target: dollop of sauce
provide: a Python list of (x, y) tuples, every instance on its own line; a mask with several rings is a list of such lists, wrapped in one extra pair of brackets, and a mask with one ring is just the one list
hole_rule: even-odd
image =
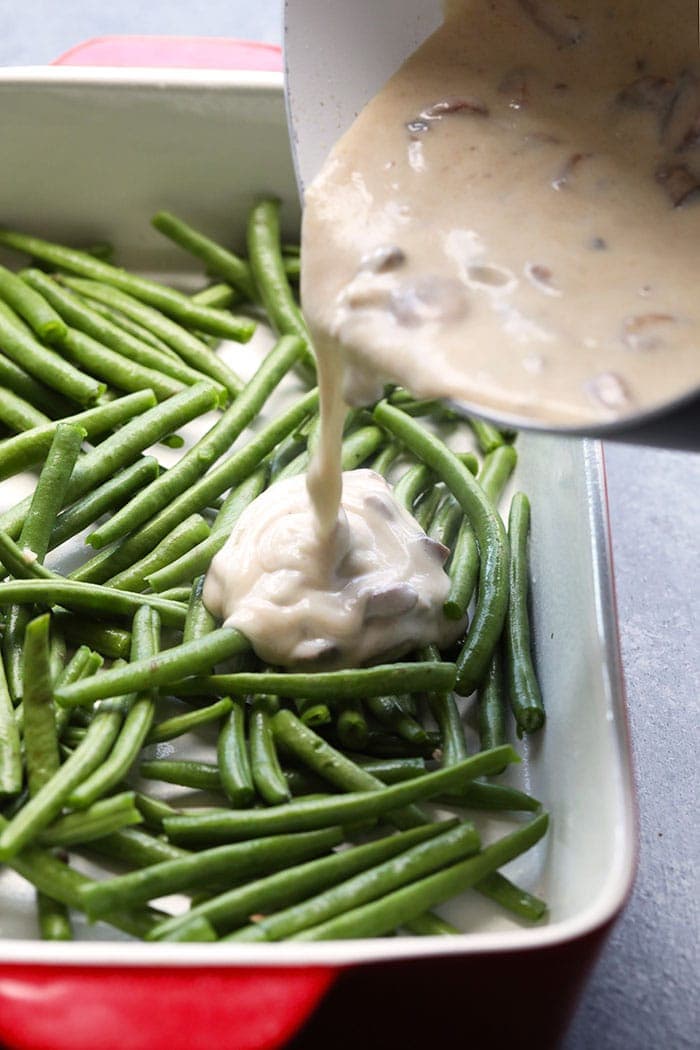
[(330, 539), (322, 536), (303, 475), (273, 484), (244, 511), (223, 548), (215, 555), (206, 578), (203, 597), (208, 609), (247, 636), (259, 657), (270, 663), (290, 667), (334, 668), (360, 666), (381, 658), (394, 659), (420, 644), (455, 641), (465, 623), (448, 621), (441, 612), (450, 584), (443, 565), (448, 550), (425, 535), (411, 515), (397, 503), (386, 480), (371, 470), (358, 470), (342, 474), (342, 497), (336, 526)]
[(344, 395), (350, 405), (376, 400), (386, 380), (399, 382), (420, 398), (449, 397), (488, 414), (489, 407), (513, 418), (575, 427), (614, 421), (642, 411), (651, 411), (700, 386), (700, 297), (696, 294), (700, 248), (700, 66), (697, 5), (691, 0), (567, 0), (450, 0), (443, 25), (409, 59), (362, 112), (334, 149), (306, 194), (302, 244), (302, 303), (319, 354), (345, 358)]

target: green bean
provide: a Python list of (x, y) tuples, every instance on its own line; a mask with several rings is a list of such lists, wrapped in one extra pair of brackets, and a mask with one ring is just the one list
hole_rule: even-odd
[(188, 855), (186, 851), (167, 843), (164, 839), (152, 836), (138, 828), (132, 826), (112, 833), (90, 843), (90, 850), (113, 860), (121, 861), (135, 867), (141, 868)]
[(196, 728), (210, 723), (229, 713), (232, 707), (232, 700), (225, 698), (207, 706), (178, 716), (161, 721), (152, 727), (145, 742), (147, 744), (161, 743), (174, 739)]
[(103, 514), (123, 505), (132, 493), (141, 489), (159, 475), (159, 466), (157, 460), (151, 456), (145, 456), (75, 502), (58, 516), (50, 538), (50, 548), (58, 546), (93, 522)]
[(393, 857), (299, 904), (267, 916), (227, 938), (233, 941), (279, 941), (374, 900), (477, 852), (481, 841), (473, 824), (463, 823), (455, 827), (450, 824), (427, 841), (417, 843)]
[(401, 446), (396, 442), (388, 442), (381, 450), (371, 465), (371, 468), (383, 476), (388, 473), (401, 452)]
[(393, 930), (435, 906), (473, 886), (481, 879), (531, 847), (545, 834), (548, 824), (548, 815), (542, 814), (526, 825), (488, 846), (475, 856), (457, 863), (362, 906), (294, 935), (293, 940), (313, 941), (348, 937), (352, 938), (380, 936)]
[(494, 872), (480, 880), (476, 887), (482, 894), (518, 916), (533, 921), (538, 921), (544, 916), (547, 910), (547, 906), (545, 902), (514, 884), (498, 872)]
[[(214, 407), (216, 395), (210, 384), (202, 383), (187, 389), (163, 403), (150, 408), (137, 418), (130, 418), (133, 413), (133, 403), (130, 407), (129, 421), (116, 433), (107, 438), (96, 448), (89, 452), (78, 461), (65, 495), (66, 504), (79, 498), (126, 465), (134, 461), (143, 450), (163, 436), (184, 425), (202, 412)], [(15, 537), (21, 527), (30, 501), (26, 499), (0, 517), (0, 527)], [(152, 404), (151, 391), (130, 395), (120, 401), (139, 398), (142, 408), (145, 401)], [(85, 425), (84, 414), (65, 421)], [(114, 414), (118, 417), (125, 415), (124, 408)], [(102, 411), (117, 406), (117, 402), (112, 406), (102, 406)], [(49, 440), (53, 435), (53, 428)]]
[(61, 941), (69, 941), (73, 939), (73, 933), (69, 913), (65, 904), (60, 903), (43, 893), (37, 891), (37, 916), (40, 936), (42, 940)]
[(214, 617), (207, 609), (203, 601), (204, 574), (194, 582), (190, 596), (183, 634), (183, 643), (194, 642), (213, 632), (216, 626), (216, 621)]
[(106, 582), (109, 586), (122, 590), (142, 590), (146, 588), (148, 576), (189, 551), (196, 545), (208, 538), (211, 530), (206, 521), (198, 514), (193, 514), (182, 522), (150, 552), (130, 567), (117, 574)]
[(0, 532), (0, 562), (9, 574), (19, 579), (41, 579), (50, 580), (57, 579), (59, 575), (46, 568), (35, 558), (34, 552), (26, 548), (22, 548), (4, 532)]
[(0, 401), (0, 421), (13, 431), (22, 433), (38, 426), (42, 426), (51, 423), (49, 417), (19, 396), (7, 389), (3, 389)]
[[(124, 708), (131, 699), (123, 697), (100, 707), (91, 721), (85, 738), (49, 781), (38, 791), (4, 828), (0, 837), (0, 857), (6, 861), (13, 857), (37, 836), (59, 814), (72, 790), (98, 766), (109, 752), (122, 722)], [(61, 684), (58, 688), (67, 688)]]
[(456, 497), (473, 526), (481, 556), (481, 582), (478, 591), (476, 609), (458, 660), (458, 691), (466, 696), (475, 689), (483, 677), (493, 650), (502, 630), (508, 603), (508, 541), (501, 519), (467, 469), (441, 442), (400, 411), (382, 401), (374, 410), (376, 420), (403, 442), (413, 454), (419, 457), (441, 478)]
[[(367, 756), (384, 759), (413, 757), (434, 758), (440, 746), (440, 737), (438, 732), (432, 731), (427, 731), (427, 741), (422, 744), (414, 744), (382, 730), (370, 728), (367, 738), (363, 745), (363, 750)], [(325, 735), (335, 746), (343, 747), (342, 742), (336, 738), (331, 730), (327, 730)]]
[(151, 220), (154, 227), (181, 247), (203, 261), (211, 272), (223, 278), (242, 293), (245, 298), (252, 302), (256, 297), (254, 284), (248, 264), (233, 253), (198, 231), (167, 211), (160, 211)]
[(414, 519), (427, 534), (435, 514), (443, 498), (443, 494), (439, 488), (435, 487), (424, 495), (413, 512)]
[(398, 698), (393, 696), (366, 697), (365, 703), (369, 712), (375, 717), (380, 724), (386, 727), (403, 739), (417, 745), (424, 745), (428, 739), (426, 731), (412, 716), (406, 714), (398, 702)]
[[(428, 703), (432, 714), (438, 726), (441, 742), (441, 765), (446, 766), (453, 765), (467, 757), (468, 752), (462, 719), (455, 698), (451, 692), (433, 692), (428, 695)], [(435, 645), (428, 645), (419, 652), (424, 659), (439, 659), (439, 651)]]
[[(71, 423), (58, 423), (48, 454), (29, 504), (27, 514), (20, 533), (18, 545), (26, 561), (32, 553), (37, 561), (42, 564), (48, 549), (50, 535), (58, 513), (63, 505), (66, 493), (85, 433), (81, 427)], [(17, 607), (8, 610), (3, 647), (10, 690), (15, 698), (22, 696), (22, 640), (25, 628), (29, 620), (29, 611)]]
[(271, 723), (272, 711), (266, 697), (256, 696), (252, 703), (249, 720), (249, 735), (250, 761), (253, 780), (257, 792), (266, 805), (277, 806), (289, 801), (290, 791), (279, 763)]
[[(75, 292), (71, 292), (81, 303), (104, 319), (109, 321), (122, 332), (133, 336), (140, 341), (159, 351), (175, 364), (179, 364), (185, 367), (179, 355), (164, 341), (147, 328), (122, 312), (94, 299), (88, 299)], [(71, 291), (67, 287), (65, 291)]]
[(165, 591), (160, 592), (162, 597), (174, 601), (178, 601), (184, 604), (188, 603), (191, 597), (192, 587), (190, 586), (177, 587), (169, 588)]
[[(222, 788), (232, 805), (243, 808), (251, 805), (255, 796), (255, 792), (245, 731), (245, 702), (241, 699), (229, 700), (232, 705), (231, 710), (219, 733), (217, 748), (218, 768), (214, 767), (214, 784), (207, 783), (206, 787), (215, 790)], [(153, 763), (150, 767), (151, 772), (145, 773), (142, 766), (143, 775), (159, 775), (153, 772)], [(190, 784), (186, 781), (187, 786), (201, 786), (198, 784)]]
[[(131, 767), (151, 728), (155, 711), (155, 702), (153, 689), (146, 689), (139, 692), (130, 707), (111, 750), (100, 766), (79, 783), (69, 794), (68, 803), (72, 808), (83, 808), (89, 806), (121, 781)], [(132, 660), (150, 660), (157, 655), (159, 647), (160, 621), (157, 612), (143, 605), (135, 614), (132, 631)]]
[[(444, 607), (445, 615), (451, 619), (459, 619), (465, 616), (479, 577), (479, 551), (475, 534), (469, 521), (465, 518), (461, 524), (451, 563), (449, 568), (450, 588)], [(515, 466), (517, 456), (513, 447), (502, 445), (487, 455), (477, 480), (495, 508), (506, 483)]]
[(225, 283), (218, 283), (209, 286), (191, 295), (192, 301), (201, 305), (226, 309), (239, 299), (231, 286)]
[(50, 263), (60, 269), (79, 274), (122, 290), (175, 318), (181, 323), (207, 332), (244, 342), (251, 337), (254, 325), (246, 319), (236, 319), (231, 315), (192, 303), (187, 296), (155, 281), (134, 275), (95, 258), (84, 252), (48, 242), (38, 238), (8, 231), (0, 231), (0, 243), (4, 245)]
[(536, 812), (542, 808), (540, 802), (531, 796), (509, 785), (476, 781), (472, 781), (457, 794), (453, 793), (439, 796), (439, 801), (448, 805), (471, 809), (491, 811)]
[[(36, 847), (28, 847), (8, 861), (9, 865), (19, 874), (35, 886), (37, 890), (62, 903), (82, 910), (81, 889), (92, 881), (52, 855), (50, 851)], [(112, 925), (135, 937), (144, 937), (154, 926), (157, 921), (166, 917), (151, 908), (119, 909), (105, 918)], [(0, 816), (0, 841), (9, 825)]]
[(193, 579), (207, 569), (213, 557), (223, 546), (244, 509), (264, 490), (267, 478), (267, 469), (264, 465), (254, 472), (228, 495), (217, 515), (210, 535), (190, 550), (161, 568), (148, 574), (146, 578), (151, 589), (157, 592), (163, 592), (176, 585)]
[(517, 460), (517, 452), (511, 445), (502, 445), (486, 455), (482, 468), (478, 476), (479, 483), (493, 504), (497, 505), (504, 488), (515, 467)]
[(51, 417), (66, 416), (71, 410), (70, 403), (30, 375), (16, 363), (8, 358), (0, 351), (0, 384), (6, 390), (10, 390), (39, 410)]
[[(93, 679), (57, 689), (55, 695), (57, 702), (67, 706), (91, 704), (96, 700), (116, 695), (123, 692), (167, 685), (181, 678), (182, 674), (191, 674), (212, 667), (219, 661), (235, 655), (248, 649), (248, 642), (239, 632), (229, 628), (221, 628), (206, 636), (161, 652), (156, 658), (132, 662), (126, 667), (110, 670)], [(141, 602), (146, 602), (149, 596), (138, 596)]]
[[(343, 440), (341, 452), (341, 467), (342, 471), (355, 469), (363, 463), (381, 445), (383, 438), (380, 428), (373, 426), (364, 426), (350, 434)], [(308, 469), (311, 452), (307, 450), (288, 463), (277, 475), (274, 481), (281, 481), (304, 472)]]
[(506, 743), (505, 700), (503, 678), (501, 645), (499, 644), (494, 651), (486, 675), (477, 692), (478, 727), (480, 746), (482, 750)]
[(462, 508), (452, 494), (448, 493), (443, 500), (430, 525), (428, 532), (431, 538), (448, 548), (452, 548), (457, 533), (463, 518)]
[(0, 583), (0, 607), (13, 604), (32, 604), (51, 605), (58, 604), (72, 608), (103, 614), (108, 611), (111, 615), (131, 617), (140, 606), (146, 604), (157, 611), (167, 626), (182, 627), (185, 619), (185, 611), (180, 603), (166, 600), (154, 595), (140, 594), (66, 580), (32, 579)]
[(544, 706), (531, 655), (530, 629), (527, 606), (528, 594), (528, 563), (527, 550), (530, 516), (530, 504), (524, 493), (516, 493), (511, 503), (509, 518), (509, 536), (511, 544), (510, 579), (510, 600), (506, 625), (505, 641), (507, 682), (511, 705), (515, 718), (519, 736), (535, 732), (543, 726), (545, 719)]
[(26, 321), (41, 341), (53, 344), (61, 341), (66, 332), (66, 325), (62, 319), (45, 299), (32, 288), (29, 287), (15, 274), (0, 265), (0, 295), (13, 310)]
[(257, 811), (223, 811), (166, 818), (164, 825), (167, 834), (177, 842), (189, 843), (233, 841), (243, 838), (281, 832), (309, 830), (334, 824), (346, 825), (380, 817), (415, 801), (424, 800), (463, 785), (466, 781), (501, 768), (503, 762), (519, 761), (517, 754), (509, 746), (487, 752), (482, 752), (454, 766), (429, 773), (422, 777), (372, 791), (353, 792), (319, 801), (298, 801)]
[(65, 336), (61, 338), (60, 346), (63, 356), (73, 363), (85, 369), (91, 374), (103, 380), (110, 386), (122, 391), (131, 392), (143, 389), (151, 389), (159, 401), (164, 400), (183, 389), (183, 385), (180, 381), (151, 368), (145, 366), (104, 346), (88, 335), (76, 329), (68, 328)]
[(0, 335), (4, 353), (33, 376), (39, 379), (62, 395), (83, 406), (92, 405), (105, 390), (105, 385), (79, 371), (61, 358), (58, 354), (42, 345), (21, 322), (15, 313), (0, 300)]
[(38, 837), (40, 845), (64, 848), (88, 842), (126, 827), (141, 823), (143, 818), (135, 806), (133, 792), (126, 792), (97, 802), (81, 812), (72, 812), (60, 818), (47, 827)]
[[(192, 368), (213, 379), (235, 397), (243, 387), (240, 379), (205, 343), (179, 324), (123, 291), (94, 281), (78, 278), (62, 277), (62, 283), (87, 298), (92, 306), (94, 299), (115, 308), (152, 331), (183, 359)], [(248, 333), (246, 338), (250, 338), (255, 323), (246, 320), (240, 331)], [(232, 321), (234, 330), (239, 328), (232, 315), (217, 311), (223, 317)], [(209, 308), (199, 308), (184, 297), (193, 310)]]
[(63, 505), (65, 497), (85, 433), (84, 429), (74, 423), (58, 423), (48, 454), (40, 475), (20, 534), (19, 545), (32, 551), (42, 562), (48, 550), (50, 537), (58, 513)]
[[(206, 917), (218, 930), (235, 928), (248, 921), (252, 914), (267, 914), (303, 900), (406, 849), (409, 845), (434, 837), (440, 830), (439, 825), (428, 825), (388, 837), (288, 868), (243, 886), (237, 887), (191, 908), (188, 915)], [(183, 917), (177, 916), (166, 920), (148, 935), (148, 940), (160, 940), (167, 932), (177, 928)]]
[[(66, 418), (62, 422), (75, 424), (84, 428), (89, 439), (93, 439), (110, 430), (125, 423), (157, 403), (151, 391), (141, 391)], [(0, 480), (33, 466), (45, 458), (59, 422), (51, 422), (6, 440), (0, 445)], [(6, 521), (9, 516), (6, 512), (0, 519), (3, 528), (9, 531)]]
[(111, 658), (123, 658), (128, 657), (131, 643), (131, 635), (130, 631), (111, 625), (100, 623), (94, 620), (78, 616), (62, 610), (53, 612), (53, 621), (64, 632), (67, 639), (75, 644), (84, 644), (106, 657)]
[(296, 303), (285, 273), (280, 244), (279, 223), (279, 202), (275, 200), (262, 200), (251, 210), (248, 221), (247, 242), (251, 271), (264, 307), (273, 327), (279, 333), (299, 336), (304, 345), (304, 362), (312, 367), (314, 363), (308, 332), (300, 310)]
[(251, 380), (216, 424), (170, 469), (154, 481), (108, 521), (89, 535), (87, 540), (93, 547), (100, 548), (132, 531), (170, 503), (199, 479), (204, 472), (229, 449), (245, 427), (250, 424), (299, 355), (301, 345), (297, 339), (284, 337), (267, 356)]
[(345, 747), (356, 750), (361, 749), (367, 738), (369, 730), (361, 702), (360, 700), (340, 700), (336, 705), (336, 730), (341, 741)]
[(147, 826), (153, 828), (162, 833), (163, 827), (162, 823), (166, 816), (174, 815), (178, 811), (174, 808), (163, 801), (155, 799), (141, 792), (136, 792), (136, 803), (137, 807), (141, 813)]
[(162, 862), (147, 868), (94, 884), (87, 888), (83, 900), (91, 919), (107, 914), (117, 906), (132, 905), (173, 893), (190, 891), (197, 888), (205, 888), (218, 880), (233, 878), (238, 882), (261, 876), (326, 853), (343, 841), (342, 829), (330, 828), (326, 830), (297, 835), (286, 835), (254, 840), (230, 846), (217, 847), (200, 853)]
[[(69, 324), (106, 347), (142, 366), (160, 373), (189, 386), (206, 378), (204, 374), (188, 367), (169, 351), (165, 353), (131, 332), (123, 330), (109, 318), (102, 315), (69, 289), (61, 286), (47, 275), (35, 270), (25, 270), (21, 275), (24, 282), (37, 291), (52, 305)], [(226, 394), (222, 385), (219, 392), (222, 399)]]
[[(433, 689), (450, 688), (454, 683), (455, 665), (447, 663), (399, 663), (348, 670), (310, 673), (244, 672), (206, 676), (176, 683), (172, 688), (176, 696), (194, 696), (212, 693), (216, 695), (246, 695), (252, 693), (273, 693), (292, 699), (302, 697), (332, 702), (341, 699), (352, 699), (383, 695), (394, 691), (419, 692)], [(0, 585), (0, 602), (5, 585)]]
[(504, 444), (504, 440), (503, 436), (499, 430), (491, 424), (486, 421), (473, 417), (467, 417), (467, 422), (471, 428), (482, 452), (486, 455), (493, 451)]
[(23, 700), (24, 720), (24, 744), (28, 783), (30, 796), (35, 796), (57, 771), (60, 763), (55, 718), (52, 699), (52, 681), (49, 657), (49, 640), (50, 616), (44, 615), (29, 622), (26, 627), (23, 655), (24, 696)]
[[(242, 448), (213, 467), (208, 473), (132, 534), (125, 539), (89, 573), (91, 582), (102, 582), (128, 566), (148, 552), (176, 526), (191, 513), (198, 512), (210, 505), (211, 501), (232, 486), (238, 484), (257, 468), (262, 460), (296, 424), (317, 406), (317, 392), (312, 391), (263, 429)], [(164, 409), (176, 399), (171, 399), (159, 408)], [(84, 566), (81, 578), (87, 578)]]
[(22, 787), (22, 763), (19, 731), (12, 702), (7, 683), (2, 657), (0, 655), (0, 796), (15, 795), (19, 793)]
[[(153, 759), (142, 762), (139, 768), (139, 773), (141, 777), (165, 782), (198, 790), (219, 791), (223, 788), (225, 763), (219, 757), (219, 765), (205, 762), (189, 760)], [(241, 763), (239, 759), (237, 765), (233, 765), (233, 779), (230, 800), (237, 808), (244, 808), (252, 804), (254, 797), (252, 778), (246, 777), (246, 771), (241, 769)], [(232, 719), (229, 714), (229, 720), (223, 728), (236, 733), (235, 740), (239, 742), (238, 725), (231, 726)], [(241, 701), (237, 711), (242, 711), (243, 705)], [(226, 736), (227, 747), (230, 739)]]
[(213, 942), (218, 939), (216, 932), (211, 924), (204, 917), (196, 917), (192, 918), (186, 917), (176, 929), (163, 937), (163, 941), (172, 942)]
[(394, 498), (411, 513), (414, 503), (433, 481), (433, 474), (424, 464), (419, 463), (410, 467), (404, 473), (394, 487)]
[(460, 935), (461, 931), (451, 924), (431, 912), (426, 912), (421, 915), (409, 920), (404, 923), (404, 928), (414, 934), (421, 936), (449, 936)]
[(327, 725), (332, 721), (332, 717), (330, 709), (326, 703), (308, 698), (300, 698), (295, 701), (295, 706), (303, 723), (311, 727), (316, 726)]
[(443, 607), (444, 614), (448, 619), (459, 620), (466, 616), (468, 607), (479, 577), (479, 546), (471, 523), (465, 516), (461, 521), (448, 569), (450, 580), (450, 588)]

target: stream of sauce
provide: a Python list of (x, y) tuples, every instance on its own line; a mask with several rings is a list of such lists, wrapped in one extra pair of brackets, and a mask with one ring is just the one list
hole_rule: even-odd
[(207, 606), (248, 635), (261, 658), (283, 665), (357, 666), (434, 641), (445, 645), (462, 629), (441, 616), (447, 583), (440, 554), (393, 499), (381, 477), (366, 471), (340, 475), (340, 450), (346, 406), (373, 402), (388, 381), (401, 383), (418, 397), (442, 397), (536, 421), (580, 427), (654, 410), (700, 383), (700, 296), (696, 290), (700, 243), (700, 71), (696, 0), (568, 0), (450, 0), (442, 27), (419, 48), (364, 110), (336, 146), (306, 194), (302, 242), (302, 304), (316, 350), (321, 398), (321, 436), (307, 479), (272, 487), (241, 518), (229, 542), (212, 563), (205, 590)]

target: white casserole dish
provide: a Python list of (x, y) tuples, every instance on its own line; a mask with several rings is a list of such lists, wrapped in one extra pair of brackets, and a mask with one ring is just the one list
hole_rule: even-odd
[[(469, 987), (470, 1035), (479, 1030), (479, 1011), (490, 1002), (479, 981), (499, 973), (516, 975), (499, 1031), (509, 1028), (505, 1014), (530, 995), (546, 970), (549, 1018), (538, 1018), (539, 1045), (554, 1037), (602, 933), (622, 907), (634, 876), (635, 826), (630, 758), (616, 627), (602, 453), (598, 443), (521, 434), (517, 485), (530, 495), (533, 510), (531, 552), (534, 645), (549, 721), (540, 739), (520, 748), (525, 759), (515, 781), (540, 798), (553, 817), (551, 831), (540, 848), (508, 869), (518, 881), (544, 895), (551, 908), (547, 924), (526, 929), (469, 895), (445, 908), (444, 914), (470, 933), (454, 938), (394, 938), (300, 945), (151, 945), (112, 940), (109, 931), (95, 928), (84, 942), (48, 945), (37, 940), (19, 878), (0, 871), (0, 1042), (34, 1050), (187, 1047), (263, 1048), (281, 1045), (345, 968), (380, 964), (388, 989), (398, 973), (408, 1006), (413, 972)], [(187, 264), (185, 258), (149, 228), (149, 217), (165, 207), (224, 240), (241, 240), (247, 208), (262, 193), (282, 198), (288, 237), (294, 235), (299, 215), (285, 122), (280, 73), (35, 68), (0, 71), (0, 224), (75, 243), (112, 242), (125, 266), (170, 273)], [(526, 1019), (520, 1015), (516, 1031), (526, 1037)], [(436, 1014), (425, 1006), (436, 1034)], [(386, 968), (403, 960), (402, 970)]]

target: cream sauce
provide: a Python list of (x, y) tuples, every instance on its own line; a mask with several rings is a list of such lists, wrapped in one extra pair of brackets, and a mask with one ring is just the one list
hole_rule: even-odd
[(329, 668), (361, 665), (379, 658), (395, 658), (426, 642), (453, 642), (465, 625), (446, 620), (441, 610), (450, 584), (442, 568), (448, 550), (426, 536), (411, 516), (394, 499), (387, 481), (371, 470), (358, 470), (342, 474), (342, 512), (330, 538), (321, 534), (303, 475), (271, 485), (241, 516), (228, 541), (213, 560), (205, 581), (204, 600), (208, 609), (247, 636), (259, 657), (272, 664)]
[(618, 0), (573, 0), (559, 7), (554, 0), (460, 0), (449, 4), (444, 25), (396, 73), (339, 141), (305, 196), (301, 301), (320, 353), (346, 357), (345, 398), (351, 405), (375, 400), (385, 380), (399, 381), (419, 397), (443, 396), (528, 419), (572, 426), (600, 423), (659, 407), (700, 382), (700, 297), (697, 288), (700, 236), (700, 68), (696, 0)]

